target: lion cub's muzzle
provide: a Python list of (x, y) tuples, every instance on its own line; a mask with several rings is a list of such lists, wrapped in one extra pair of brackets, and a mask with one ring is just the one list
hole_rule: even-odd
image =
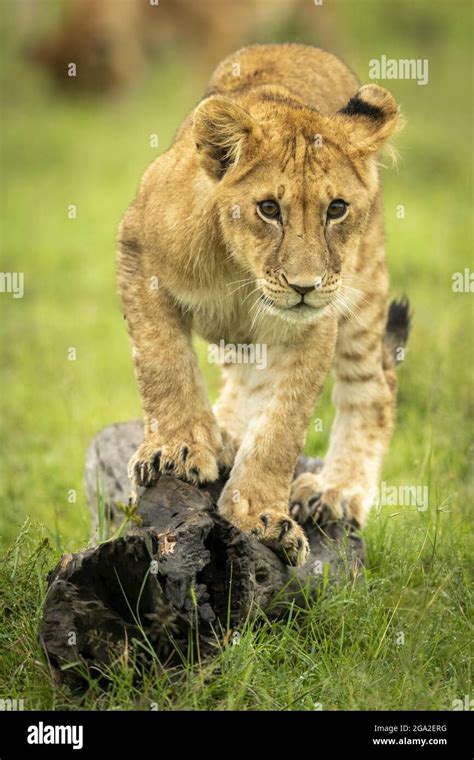
[(322, 276), (312, 279), (289, 281), (285, 275), (262, 282), (262, 291), (265, 298), (275, 311), (287, 312), (281, 316), (311, 319), (319, 314), (333, 301), (341, 283), (340, 274), (330, 274), (326, 273)]

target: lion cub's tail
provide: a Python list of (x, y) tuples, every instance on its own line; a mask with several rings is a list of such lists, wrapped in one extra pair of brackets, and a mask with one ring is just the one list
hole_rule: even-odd
[(403, 359), (404, 354), (403, 350), (406, 346), (410, 330), (412, 318), (412, 314), (410, 310), (410, 303), (406, 296), (398, 300), (393, 300), (390, 305), (389, 310), (384, 338), (384, 345), (387, 349), (385, 353), (389, 355), (395, 364), (399, 364)]

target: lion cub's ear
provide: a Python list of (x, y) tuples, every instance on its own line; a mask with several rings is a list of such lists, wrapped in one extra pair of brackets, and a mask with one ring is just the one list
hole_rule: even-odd
[(220, 179), (231, 167), (237, 163), (244, 151), (248, 155), (255, 151), (262, 137), (262, 132), (260, 127), (246, 111), (235, 103), (223, 97), (213, 96), (200, 103), (194, 112), (193, 119), (194, 137), (203, 168), (214, 178)]
[(336, 115), (336, 119), (341, 120), (348, 137), (348, 153), (357, 154), (372, 153), (381, 149), (392, 134), (403, 126), (398, 106), (393, 96), (386, 90), (378, 85), (370, 84), (361, 87), (349, 101)]

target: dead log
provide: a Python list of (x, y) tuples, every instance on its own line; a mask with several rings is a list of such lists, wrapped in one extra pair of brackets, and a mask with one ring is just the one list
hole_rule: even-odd
[[(310, 543), (310, 557), (304, 566), (293, 568), (288, 566), (271, 550), (233, 526), (216, 512), (216, 500), (225, 480), (200, 488), (178, 480), (171, 475), (162, 476), (156, 484), (140, 493), (134, 514), (128, 506), (130, 488), (126, 472), (127, 462), (143, 438), (143, 428), (139, 421), (105, 427), (92, 441), (86, 456), (85, 486), (95, 532), (103, 531), (105, 522), (113, 532), (124, 520), (124, 511), (132, 519), (126, 534), (98, 543), (94, 548), (63, 557), (48, 579), (49, 587), (43, 611), (40, 638), (47, 657), (56, 669), (79, 662), (91, 672), (99, 673), (119, 654), (133, 650), (137, 660), (147, 664), (155, 654), (161, 663), (176, 663), (187, 654), (191, 639), (198, 642), (201, 656), (207, 656), (247, 619), (262, 610), (270, 620), (285, 615), (292, 604), (302, 606), (316, 602), (322, 588), (339, 577), (356, 573), (363, 561), (363, 541), (352, 524), (339, 521), (320, 526), (308, 522), (305, 526)], [(317, 471), (322, 465), (321, 460), (300, 457), (295, 475), (305, 471)], [(77, 676), (77, 669), (61, 669), (62, 674)]]

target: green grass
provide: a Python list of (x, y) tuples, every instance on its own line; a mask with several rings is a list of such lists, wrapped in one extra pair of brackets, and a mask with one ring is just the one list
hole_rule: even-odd
[[(205, 74), (168, 55), (161, 59), (132, 95), (117, 102), (69, 101), (57, 97), (39, 74), (23, 63), (14, 33), (6, 36), (2, 167), (3, 189), (2, 271), (25, 272), (25, 297), (17, 300), (0, 293), (2, 362), (1, 500), (0, 533), (5, 559), (0, 568), (0, 697), (24, 698), (26, 708), (150, 709), (151, 702), (164, 709), (314, 709), (318, 702), (325, 709), (451, 709), (452, 701), (472, 692), (468, 570), (472, 567), (473, 487), (468, 465), (472, 455), (472, 294), (451, 292), (452, 274), (469, 266), (472, 248), (470, 162), (471, 134), (468, 2), (389, 2), (335, 3), (338, 33), (333, 46), (366, 82), (369, 59), (380, 56), (428, 58), (430, 79), (426, 87), (403, 81), (385, 82), (402, 104), (408, 126), (396, 142), (402, 157), (398, 169), (384, 172), (387, 247), (394, 295), (408, 293), (415, 315), (406, 361), (401, 366), (398, 423), (382, 478), (387, 484), (429, 485), (429, 510), (385, 508), (373, 514), (366, 531), (368, 556), (366, 584), (345, 586), (289, 621), (242, 630), (241, 644), (223, 650), (212, 663), (188, 665), (180, 672), (161, 673), (153, 668), (141, 685), (134, 684), (132, 664), (117, 663), (106, 692), (92, 684), (84, 698), (54, 684), (36, 639), (47, 571), (62, 552), (78, 550), (88, 542), (89, 518), (82, 487), (83, 454), (90, 439), (103, 425), (140, 416), (139, 401), (114, 283), (115, 230), (145, 167), (170, 141), (177, 126), (201, 94)], [(332, 414), (328, 387), (315, 414), (323, 420), (323, 432), (309, 431), (307, 452), (324, 455)], [(218, 379), (199, 350), (212, 397), (217, 393)], [(150, 133), (159, 134), (160, 150), (149, 148)], [(77, 206), (77, 220), (67, 219), (68, 204)], [(325, 43), (309, 31), (303, 41)], [(398, 204), (405, 205), (405, 219), (395, 216)], [(68, 361), (68, 348), (75, 347), (78, 359)], [(406, 643), (396, 644), (401, 632)]]
[(200, 662), (195, 648), (184, 667), (163, 671), (155, 661), (140, 682), (135, 681), (133, 663), (121, 659), (103, 673), (108, 689), (92, 680), (86, 694), (74, 694), (66, 687), (54, 686), (36, 639), (45, 587), (44, 575), (55, 554), (47, 538), (30, 525), (10, 550), (1, 577), (4, 622), (0, 636), (5, 662), (0, 679), (0, 694), (24, 700), (26, 709), (185, 709), (200, 710), (429, 709), (451, 709), (453, 701), (471, 692), (468, 656), (471, 633), (468, 618), (468, 569), (463, 547), (467, 537), (467, 525), (461, 521), (453, 527), (450, 515), (433, 510), (431, 516), (415, 514), (400, 520), (379, 520), (370, 528), (367, 582), (343, 585), (337, 592), (324, 595), (317, 604), (292, 614), (289, 620), (269, 624), (263, 619), (243, 627), (239, 644), (221, 649), (212, 661)]

